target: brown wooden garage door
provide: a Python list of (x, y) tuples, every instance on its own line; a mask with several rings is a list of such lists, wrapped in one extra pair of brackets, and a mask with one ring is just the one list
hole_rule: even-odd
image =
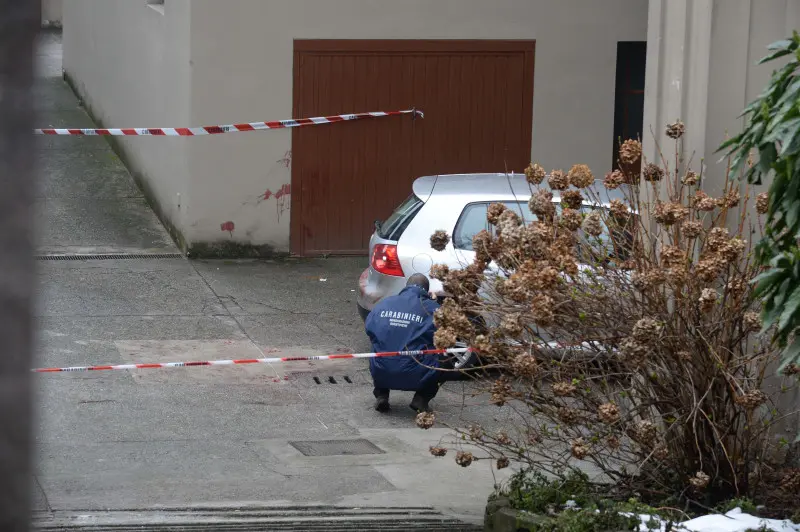
[(294, 63), (294, 117), (307, 117), (356, 112), (418, 108), (425, 112), (424, 120), (401, 116), (299, 129), (293, 130), (291, 228), (292, 251), (298, 255), (343, 254), (365, 254), (374, 219), (385, 219), (398, 204), (409, 195), (412, 181), (422, 175), (453, 173), (521, 171), (529, 164), (532, 120), (534, 41), (349, 41), (296, 40)]

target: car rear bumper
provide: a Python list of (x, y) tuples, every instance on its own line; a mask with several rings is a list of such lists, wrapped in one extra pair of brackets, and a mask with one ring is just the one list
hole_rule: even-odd
[(361, 275), (358, 282), (358, 288), (357, 305), (360, 316), (364, 319), (379, 301), (388, 296), (395, 295), (399, 293), (405, 285), (405, 278), (388, 276), (373, 272), (368, 267)]
[(359, 304), (357, 302), (357, 307), (360, 318), (361, 317), (362, 321), (366, 321), (367, 317), (370, 313), (370, 310), (368, 310), (363, 307)]

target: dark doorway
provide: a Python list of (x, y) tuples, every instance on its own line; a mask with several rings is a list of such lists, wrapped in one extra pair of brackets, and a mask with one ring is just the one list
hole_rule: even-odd
[[(620, 143), (628, 139), (641, 139), (643, 135), (643, 122), (646, 52), (646, 41), (633, 41), (629, 42), (619, 42), (617, 47), (616, 82), (614, 117), (613, 158), (613, 169), (619, 168), (618, 153)], [(629, 169), (638, 172), (640, 168), (640, 162), (637, 168)]]

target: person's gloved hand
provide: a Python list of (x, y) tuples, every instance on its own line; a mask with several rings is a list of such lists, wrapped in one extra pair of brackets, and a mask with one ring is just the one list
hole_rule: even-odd
[(435, 279), (431, 279), (431, 282), (429, 292), (429, 296), (434, 300), (440, 297), (447, 297), (449, 294), (446, 293), (442, 284), (439, 280)]

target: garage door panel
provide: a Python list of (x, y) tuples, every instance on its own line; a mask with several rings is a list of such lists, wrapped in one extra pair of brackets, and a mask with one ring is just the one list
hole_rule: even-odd
[(533, 67), (533, 42), (461, 41), (315, 41), (297, 41), (295, 53), (295, 117), (418, 107), (425, 111), (425, 119), (414, 120), (406, 116), (293, 130), (292, 251), (303, 255), (364, 253), (376, 219), (385, 219), (394, 207), (409, 194), (412, 181), (421, 175), (441, 173), (521, 171), (527, 163), (530, 151)]

